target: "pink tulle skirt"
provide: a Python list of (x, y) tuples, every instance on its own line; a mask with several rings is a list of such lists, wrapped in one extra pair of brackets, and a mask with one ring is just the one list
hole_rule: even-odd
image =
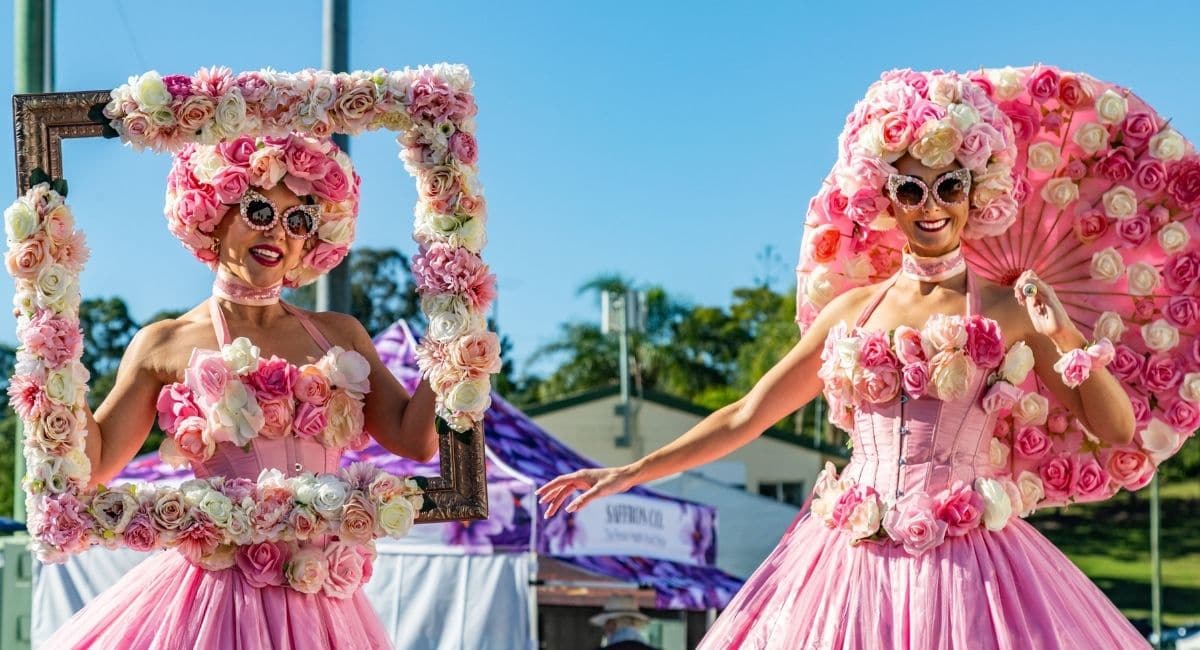
[(306, 594), (282, 587), (256, 588), (245, 582), (239, 570), (206, 571), (193, 565), (175, 550), (150, 556), (116, 584), (98, 596), (60, 628), (42, 647), (58, 650), (81, 648), (108, 649), (177, 649), (208, 648), (226, 650), (286, 648), (318, 649), (347, 648), (391, 648), (390, 642), (374, 609), (360, 590), (349, 600)]
[(915, 558), (898, 546), (867, 542), (851, 548), (844, 533), (826, 528), (818, 519), (802, 515), (734, 598), (698, 647), (707, 650), (742, 648), (795, 650), (870, 649), (916, 650), (987, 649), (1017, 650), (1072, 648), (1121, 650), (1150, 646), (1099, 589), (1072, 562), (1026, 521), (1014, 518), (1002, 531), (977, 530), (950, 540)]

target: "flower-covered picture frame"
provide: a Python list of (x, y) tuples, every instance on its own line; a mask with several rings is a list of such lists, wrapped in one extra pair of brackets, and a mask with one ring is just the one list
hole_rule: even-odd
[[(234, 548), (266, 542), (292, 542), (327, 533), (370, 546), (375, 537), (400, 537), (415, 523), (487, 518), (483, 416), (490, 403), (490, 375), (499, 369), (498, 346), (483, 317), (495, 295), (494, 279), (481, 259), (486, 207), (478, 181), (472, 81), (465, 66), (443, 64), (412, 69), (346, 73), (307, 70), (293, 74), (267, 70), (235, 74), (224, 68), (203, 69), (193, 76), (145, 73), (112, 91), (68, 92), (13, 96), (18, 199), (5, 212), (9, 270), (16, 284), (18, 358), (10, 392), (25, 433), (26, 505), (34, 549), (44, 561), (57, 561), (95, 545), (141, 549), (176, 547), (212, 569), (231, 565)], [(88, 427), (84, 407), (88, 377), (81, 360), (78, 277), (88, 256), (85, 240), (65, 201), (63, 139), (108, 137), (118, 139), (135, 149), (169, 153), (189, 144), (213, 144), (257, 137), (283, 137), (292, 131), (322, 137), (335, 133), (353, 135), (378, 128), (397, 132), (405, 168), (416, 178), (418, 192), (414, 236), (421, 249), (413, 262), (416, 285), (431, 326), (420, 350), (421, 371), (437, 394), (440, 476), (400, 477), (361, 462), (331, 474), (286, 477), (266, 470), (257, 480), (215, 478), (191, 480), (178, 487), (141, 484), (88, 488), (91, 472), (84, 446)], [(359, 378), (345, 376), (332, 353), (325, 374), (333, 391), (355, 392)], [(338, 227), (320, 240), (340, 262)], [(254, 371), (244, 363), (229, 372)]]

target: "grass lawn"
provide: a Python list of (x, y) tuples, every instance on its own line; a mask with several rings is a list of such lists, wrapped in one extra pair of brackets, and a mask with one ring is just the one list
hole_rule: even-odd
[[(1149, 486), (1134, 495), (1123, 493), (1106, 502), (1046, 510), (1030, 517), (1030, 521), (1050, 539), (1106, 593), (1128, 618), (1143, 627), (1148, 626), (1151, 606), (1150, 591)], [(1161, 487), (1161, 539), (1164, 627), (1200, 622), (1200, 479), (1191, 479), (1186, 481), (1162, 482)]]

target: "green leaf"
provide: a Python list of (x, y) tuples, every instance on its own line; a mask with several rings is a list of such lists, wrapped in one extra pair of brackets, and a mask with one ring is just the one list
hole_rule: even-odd
[(89, 120), (96, 123), (106, 125), (110, 124), (110, 120), (104, 113), (104, 109), (107, 104), (105, 103), (98, 103), (90, 106), (87, 115)]
[(103, 138), (108, 139), (114, 139), (119, 138), (119, 132), (114, 129), (110, 124), (103, 125), (101, 134)]
[(438, 435), (446, 435), (454, 432), (453, 428), (441, 417), (435, 417), (435, 430)]
[(53, 181), (51, 184), (52, 189), (65, 198), (68, 193), (68, 185), (65, 179), (60, 178)]
[(51, 180), (48, 174), (43, 170), (39, 168), (34, 168), (30, 174), (30, 187), (45, 183), (49, 183)]
[(427, 496), (423, 496), (422, 504), (420, 508), (420, 512), (429, 512), (435, 508), (435, 504), (433, 500)]
[(428, 489), (429, 481), (428, 477), (422, 476), (413, 476), (412, 479), (418, 486), (422, 491)]

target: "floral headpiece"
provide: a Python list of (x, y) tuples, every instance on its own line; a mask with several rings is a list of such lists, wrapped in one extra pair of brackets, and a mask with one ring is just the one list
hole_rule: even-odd
[(199, 259), (215, 269), (217, 258), (214, 234), (229, 205), (236, 205), (251, 185), (268, 191), (281, 182), (299, 197), (312, 197), (322, 208), (317, 244), (307, 252), (300, 266), (288, 273), (284, 282), (290, 286), (303, 286), (332, 269), (344, 259), (354, 238), (358, 209), (360, 179), (353, 169), (349, 157), (327, 138), (293, 134), (283, 138), (244, 136), (230, 142), (213, 145), (187, 144), (175, 156), (167, 181), (165, 213), (170, 231)]
[(1016, 218), (1019, 200), (1029, 189), (1011, 174), (1018, 153), (1012, 124), (981, 85), (988, 83), (984, 76), (935, 71), (892, 70), (883, 74), (849, 115), (840, 138), (838, 160), (807, 208), (805, 242), (800, 259), (800, 323), (805, 326), (838, 292), (890, 273), (897, 267), (903, 239), (897, 230), (884, 188), (895, 161), (908, 154), (928, 167), (944, 167), (956, 161), (973, 174), (969, 219), (962, 236), (973, 239), (1001, 234)]

